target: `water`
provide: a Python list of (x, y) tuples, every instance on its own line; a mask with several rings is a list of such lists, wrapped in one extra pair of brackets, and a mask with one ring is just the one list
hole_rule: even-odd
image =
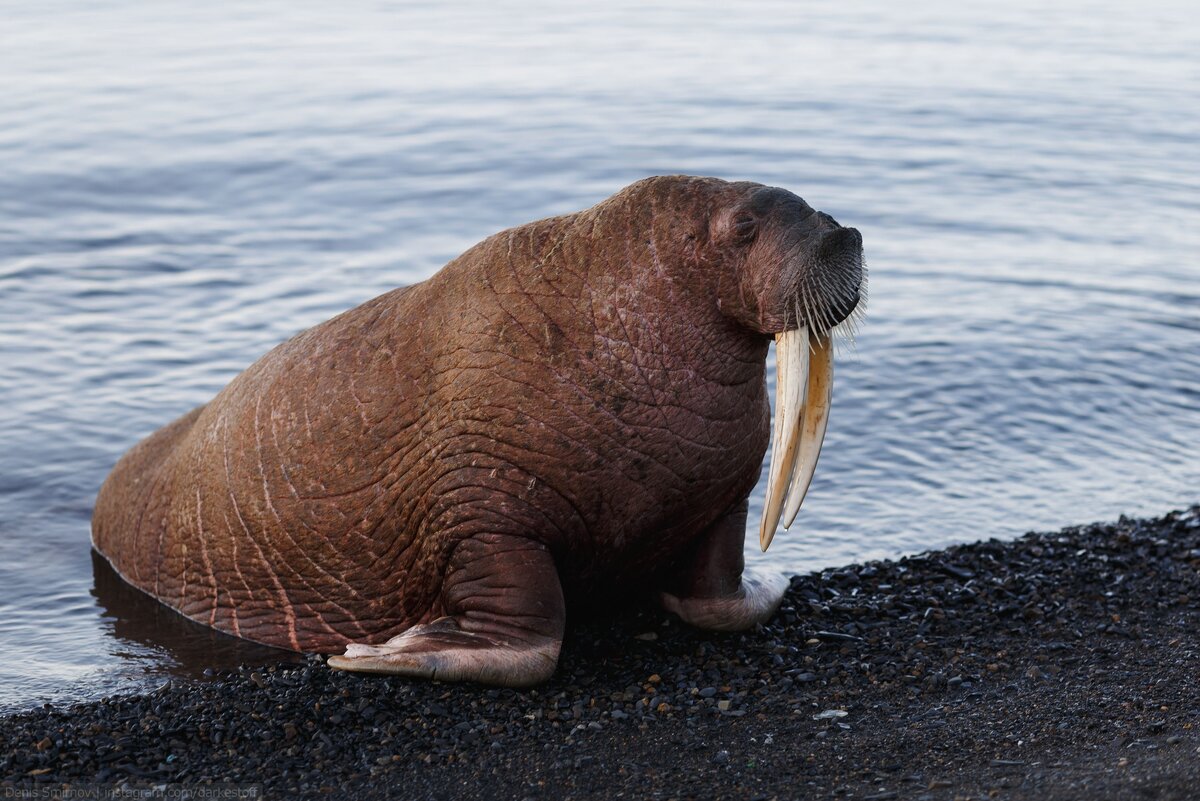
[(476, 240), (510, 225), (585, 207), (646, 174), (687, 172), (784, 185), (865, 235), (872, 299), (857, 347), (840, 359), (830, 433), (798, 530), (778, 535), (767, 562), (796, 571), (1084, 521), (1163, 511), (1196, 501), (1200, 477), (1200, 178), (1196, 170), (1200, 123), (1200, 23), (1185, 3), (1033, 4), (751, 4), (733, 13), (700, 5), (623, 3), (566, 9), (534, 2), (427, 5), (254, 3), (89, 3), (0, 4), (0, 653), (0, 708), (98, 695), (256, 656), (248, 647), (189, 625), (125, 588), (89, 554), (89, 514), (96, 489), (115, 460), (139, 438), (203, 401), (280, 339), (390, 288), (422, 279)]

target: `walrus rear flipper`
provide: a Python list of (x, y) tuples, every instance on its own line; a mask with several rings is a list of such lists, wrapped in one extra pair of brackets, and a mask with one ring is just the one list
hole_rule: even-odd
[(565, 623), (565, 605), (558, 573), (548, 550), (538, 542), (506, 535), (483, 535), (462, 541), (453, 554), (443, 589), (442, 603), (450, 615), (412, 628), (380, 645), (349, 644), (344, 655), (329, 657), (328, 665), (341, 670), (393, 674), (446, 681), (470, 681), (513, 687), (530, 686), (547, 680), (555, 670)]

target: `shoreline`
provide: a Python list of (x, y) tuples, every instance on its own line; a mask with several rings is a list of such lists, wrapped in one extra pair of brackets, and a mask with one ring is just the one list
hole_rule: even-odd
[(779, 613), (759, 631), (723, 635), (692, 630), (656, 608), (571, 623), (555, 678), (529, 691), (423, 683), (331, 671), (315, 656), (305, 665), (268, 665), (225, 672), (212, 682), (173, 681), (158, 691), (0, 716), (0, 794), (13, 787), (230, 783), (262, 785), (261, 797), (470, 798), (736, 798), (1011, 799), (1195, 797), (1200, 772), (1200, 505), (1157, 518), (1088, 525), (1003, 542), (994, 540), (794, 577)]

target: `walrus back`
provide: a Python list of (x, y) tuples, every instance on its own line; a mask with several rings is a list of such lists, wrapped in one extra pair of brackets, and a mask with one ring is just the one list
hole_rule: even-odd
[(407, 431), (421, 429), (420, 355), (413, 347), (420, 317), (409, 313), (408, 288), (388, 293), (293, 337), (256, 361), (205, 405), (147, 437), (119, 461), (99, 492), (93, 518), (94, 546), (127, 581), (194, 620), (241, 637), (294, 650), (332, 650), (355, 638), (406, 628), (429, 608), (428, 593), (413, 588), (430, 585), (440, 566), (402, 511), (413, 498), (396, 454), (404, 449)]

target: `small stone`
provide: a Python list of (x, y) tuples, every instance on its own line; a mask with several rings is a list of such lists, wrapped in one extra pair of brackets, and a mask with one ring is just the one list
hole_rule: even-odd
[(264, 688), (267, 686), (265, 681), (261, 674), (257, 672), (253, 672), (250, 676), (251, 681), (260, 688)]
[(975, 577), (975, 573), (968, 569), (954, 565), (940, 563), (936, 565), (942, 572), (955, 578), (965, 581)]
[(724, 711), (728, 711), (731, 706), (731, 701), (727, 699), (719, 700), (717, 705), (719, 710)]
[(830, 710), (825, 710), (813, 716), (813, 720), (830, 720), (842, 718), (848, 715), (848, 711), (837, 709), (828, 709)]
[(658, 633), (651, 631), (650, 632), (646, 632), (635, 635), (634, 639), (645, 641), (654, 641), (658, 639)]
[(718, 750), (713, 759), (714, 763), (719, 764), (728, 764), (730, 756), (728, 750)]
[(43, 751), (47, 750), (53, 746), (52, 740), (48, 736), (36, 743), (36, 747), (38, 751)]
[(717, 694), (717, 688), (709, 686), (711, 687), (706, 687), (700, 690), (698, 694), (703, 698), (711, 698)]

